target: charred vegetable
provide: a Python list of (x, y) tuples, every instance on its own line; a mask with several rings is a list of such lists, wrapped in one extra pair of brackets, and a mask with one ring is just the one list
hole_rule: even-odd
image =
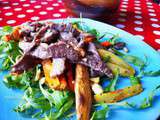
[(120, 58), (114, 54), (106, 50), (102, 49), (98, 49), (98, 51), (100, 55), (102, 58), (103, 59), (107, 58), (106, 57), (108, 58), (109, 56), (109, 59), (107, 63), (108, 67), (115, 73), (115, 69), (116, 71), (118, 67), (119, 70), (120, 72), (120, 75), (125, 76), (130, 76), (135, 74), (135, 72), (134, 68), (133, 68), (127, 63)]
[(111, 92), (100, 94), (94, 95), (94, 98), (96, 102), (99, 102), (112, 103), (120, 101), (126, 98), (128, 98), (132, 96), (134, 96), (142, 92), (143, 90), (142, 86), (139, 84), (132, 86), (124, 88), (125, 89), (122, 89)]

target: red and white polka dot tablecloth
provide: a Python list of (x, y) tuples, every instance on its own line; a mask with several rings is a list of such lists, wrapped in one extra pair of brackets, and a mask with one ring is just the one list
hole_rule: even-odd
[[(121, 29), (123, 29), (135, 35), (142, 40), (143, 40), (157, 50), (160, 51), (160, 5), (153, 3), (149, 0), (121, 0), (121, 4), (118, 11), (112, 16), (111, 16), (110, 20), (106, 20), (105, 22), (113, 25)], [(0, 27), (7, 25), (15, 26), (27, 21), (32, 21), (49, 19), (64, 18), (68, 17), (69, 16), (75, 16), (69, 12), (65, 7), (64, 3), (60, 0), (0, 0)]]

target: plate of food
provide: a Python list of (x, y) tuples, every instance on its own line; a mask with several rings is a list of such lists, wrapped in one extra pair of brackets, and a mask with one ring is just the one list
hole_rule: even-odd
[(1, 60), (0, 71), (0, 104), (1, 108), (0, 119), (6, 120), (10, 119), (19, 120), (77, 120), (117, 120), (120, 118), (123, 120), (156, 120), (160, 114), (160, 102), (158, 101), (160, 98), (160, 55), (151, 47), (131, 34), (107, 24), (89, 19), (79, 18), (71, 18), (67, 19), (48, 20), (33, 22), (27, 22), (21, 25), (13, 27), (5, 26), (0, 30), (0, 56)]

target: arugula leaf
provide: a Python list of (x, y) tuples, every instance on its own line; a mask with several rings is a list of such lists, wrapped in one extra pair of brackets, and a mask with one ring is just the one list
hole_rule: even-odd
[(146, 76), (152, 76), (157, 77), (155, 76), (160, 76), (160, 70), (156, 70), (158, 71), (148, 71), (146, 72), (145, 70), (143, 74)]
[(123, 59), (127, 62), (139, 67), (141, 68), (139, 69), (143, 69), (146, 65), (146, 61), (145, 63), (143, 60), (136, 56), (123, 54), (124, 53), (120, 52), (117, 50), (113, 48), (112, 50), (118, 55), (122, 57), (122, 59)]
[(2, 31), (7, 33), (11, 33), (13, 29), (11, 26), (4, 26), (2, 30)]
[(130, 78), (131, 85), (135, 85), (140, 84), (140, 77), (132, 76), (128, 77)]
[(35, 69), (32, 69), (32, 70), (25, 72), (24, 73), (19, 75), (15, 75), (9, 74), (5, 76), (3, 81), (6, 86), (10, 88), (16, 88), (24, 90), (25, 89), (29, 86), (33, 85), (34, 80), (33, 76), (34, 78), (35, 73)]
[(119, 71), (118, 69), (114, 78), (113, 78), (108, 86), (108, 87), (105, 88), (106, 93), (107, 92), (111, 91), (115, 91), (117, 89), (115, 88), (119, 77)]
[(9, 70), (13, 64), (14, 62), (15, 64), (17, 56), (21, 56), (21, 51), (19, 47), (18, 48), (18, 43), (12, 40), (11, 41), (5, 42), (6, 41), (1, 41), (0, 54), (3, 55), (2, 64), (1, 68), (0, 69), (3, 70)]
[(106, 104), (105, 107), (103, 104), (103, 108), (100, 110), (94, 112), (90, 120), (104, 120), (108, 117), (109, 109), (109, 108)]
[(148, 98), (145, 98), (142, 102), (139, 108), (141, 109), (145, 109), (151, 107), (153, 102), (154, 98), (155, 97), (157, 92), (160, 91), (160, 85), (158, 86), (149, 94)]

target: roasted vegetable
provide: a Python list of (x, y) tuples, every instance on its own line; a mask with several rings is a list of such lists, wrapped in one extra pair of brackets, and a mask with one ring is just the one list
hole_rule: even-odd
[(76, 73), (75, 88), (76, 105), (77, 119), (80, 120), (89, 120), (90, 118), (90, 114), (92, 102), (91, 90), (90, 85), (88, 69), (84, 66), (83, 65), (77, 64), (76, 69)]
[(132, 96), (136, 95), (142, 92), (143, 90), (142, 86), (139, 84), (132, 86), (124, 88), (125, 89), (122, 89), (111, 92), (100, 94), (94, 95), (94, 98), (96, 102), (99, 102), (112, 103), (120, 101), (126, 98), (128, 98)]
[(125, 76), (130, 76), (135, 74), (135, 72), (134, 68), (133, 68), (127, 63), (120, 58), (114, 54), (106, 50), (102, 49), (98, 49), (98, 51), (100, 55), (102, 58), (103, 59), (110, 57), (108, 58), (110, 58), (107, 63), (108, 67), (113, 71), (114, 74), (116, 69), (117, 71), (117, 67), (119, 69), (120, 73), (120, 75)]
[(67, 79), (68, 85), (70, 90), (74, 92), (75, 87), (74, 83), (75, 81), (73, 79), (73, 73), (71, 64), (68, 64), (66, 65), (67, 69)]
[(129, 76), (133, 74), (134, 72), (126, 68), (120, 66), (116, 64), (109, 62), (106, 63), (107, 65), (112, 71), (115, 76), (117, 68), (119, 70), (119, 74), (122, 76)]
[(45, 77), (46, 81), (45, 80), (46, 84), (48, 84), (49, 87), (55, 89), (59, 87), (60, 86), (60, 82), (58, 78), (58, 77), (51, 78), (50, 74), (52, 69), (52, 64), (51, 60), (44, 60), (42, 63)]
[(57, 76), (52, 78), (50, 75), (52, 69), (52, 65), (53, 65), (51, 61), (52, 60), (47, 59), (49, 60), (44, 60), (42, 63), (45, 77), (46, 81), (45, 80), (46, 83), (50, 88), (58, 90), (62, 90), (66, 89), (67, 85), (66, 79), (65, 79), (64, 75)]

